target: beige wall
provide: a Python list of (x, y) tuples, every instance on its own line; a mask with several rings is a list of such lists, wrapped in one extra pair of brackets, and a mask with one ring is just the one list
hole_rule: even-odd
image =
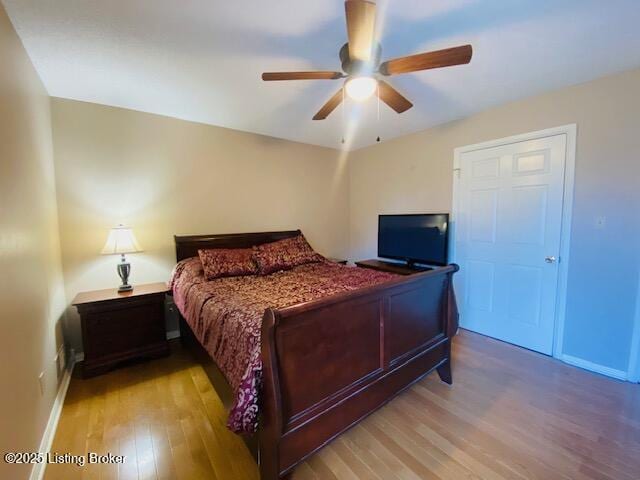
[[(453, 148), (518, 134), (573, 123), (578, 125), (577, 158), (565, 344), (565, 353), (626, 372), (634, 314), (640, 259), (640, 89), (640, 69), (501, 106), (468, 118), (353, 152), (350, 158), (351, 257), (366, 258), (376, 255), (377, 214), (383, 213), (449, 211), (451, 207)], [(596, 229), (596, 217), (607, 217), (606, 229)]]
[[(626, 370), (638, 279), (640, 233), (637, 219), (627, 205), (638, 207), (639, 151), (640, 74), (637, 70), (505, 105), (453, 123), (350, 153), (348, 182), (345, 178), (345, 159), (337, 151), (126, 110), (58, 99), (53, 100), (54, 138), (63, 259), (68, 302), (78, 291), (116, 286), (115, 259), (98, 255), (109, 226), (122, 222), (132, 225), (146, 253), (131, 256), (134, 282), (166, 280), (174, 263), (172, 234), (178, 234), (302, 228), (316, 248), (325, 254), (343, 256), (349, 243), (351, 259), (375, 256), (377, 213), (449, 211), (451, 203), (452, 161), (454, 147), (570, 123), (578, 123), (578, 150), (565, 353), (612, 368)], [(70, 315), (73, 344), (79, 348), (77, 318), (74, 312)], [(607, 230), (596, 230), (595, 218), (607, 216)], [(598, 275), (593, 274), (593, 263), (598, 263)]]
[[(118, 258), (99, 256), (109, 228), (120, 222), (131, 225), (145, 253), (130, 256), (133, 283), (168, 280), (176, 259), (172, 235), (243, 232), (300, 228), (320, 253), (342, 257), (348, 250), (348, 184), (344, 159), (334, 150), (122, 109), (53, 98), (52, 109), (62, 252), (68, 302), (78, 291), (114, 287), (120, 282), (115, 269)], [(77, 317), (71, 309), (69, 318), (74, 346), (79, 347)]]
[[(28, 58), (18, 37), (0, 4), (0, 285), (1, 325), (0, 348), (1, 353), (0, 378), (0, 451), (37, 451), (56, 395), (59, 375), (53, 358), (62, 342), (60, 323), (64, 306), (54, 182), (49, 98)], [(13, 479), (27, 478), (30, 471), (29, 465), (11, 466), (0, 460), (0, 478)], [(38, 376), (44, 371), (44, 394), (40, 390)]]

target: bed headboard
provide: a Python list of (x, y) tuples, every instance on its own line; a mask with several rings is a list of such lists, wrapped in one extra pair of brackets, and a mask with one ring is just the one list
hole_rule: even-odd
[(291, 231), (266, 232), (248, 233), (222, 234), (202, 235), (174, 236), (176, 251), (176, 261), (180, 261), (186, 258), (198, 256), (198, 249), (209, 248), (247, 248), (252, 246), (275, 241), (296, 236), (302, 233), (299, 229)]

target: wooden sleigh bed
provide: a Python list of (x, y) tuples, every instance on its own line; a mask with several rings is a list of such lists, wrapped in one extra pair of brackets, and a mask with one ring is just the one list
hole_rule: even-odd
[[(337, 436), (382, 406), (400, 392), (436, 369), (443, 382), (451, 384), (451, 339), (457, 328), (457, 311), (452, 281), (457, 264), (399, 278), (380, 284), (334, 295), (280, 309), (267, 309), (264, 313), (261, 331), (263, 382), (258, 433), (243, 438), (256, 459), (263, 480), (287, 478), (296, 466)], [(245, 248), (299, 235), (301, 231), (286, 231), (242, 234), (175, 236), (177, 262), (195, 256), (201, 248)], [(181, 316), (181, 332), (183, 343), (195, 353), (225, 405), (232, 404), (234, 394), (225, 377)]]

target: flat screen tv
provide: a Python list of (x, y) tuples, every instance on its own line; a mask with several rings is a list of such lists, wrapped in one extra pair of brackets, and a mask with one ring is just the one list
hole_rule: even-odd
[(404, 215), (379, 215), (378, 236), (378, 257), (405, 261), (410, 265), (417, 263), (431, 265), (447, 265), (448, 249), (448, 232), (449, 214), (406, 214)]

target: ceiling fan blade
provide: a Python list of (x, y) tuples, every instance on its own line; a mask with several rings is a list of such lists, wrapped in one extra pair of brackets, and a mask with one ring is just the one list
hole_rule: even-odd
[(312, 120), (321, 120), (326, 119), (333, 110), (342, 102), (343, 98), (343, 88), (342, 88), (331, 97), (314, 116)]
[(462, 46), (408, 56), (398, 58), (383, 62), (380, 66), (379, 71), (384, 75), (392, 75), (445, 67), (469, 63), (472, 57), (472, 45)]
[(262, 74), (262, 80), (265, 81), (294, 80), (324, 80), (322, 79), (330, 80), (342, 78), (344, 76), (341, 72), (325, 71), (304, 71), (302, 72), (266, 72)]
[(345, 7), (348, 39), (349, 53), (350, 60), (365, 61), (369, 61), (371, 57), (374, 39), (374, 35), (376, 12), (376, 4), (371, 1), (365, 0), (346, 0)]
[(414, 105), (389, 84), (379, 79), (378, 84), (378, 92), (379, 98), (395, 111), (398, 113), (402, 113), (409, 109)]

